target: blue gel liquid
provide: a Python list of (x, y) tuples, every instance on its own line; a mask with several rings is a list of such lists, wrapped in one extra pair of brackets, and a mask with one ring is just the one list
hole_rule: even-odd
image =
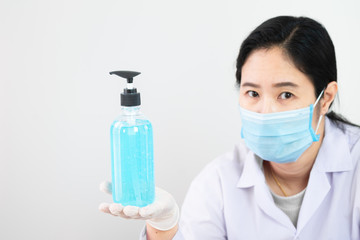
[(111, 127), (111, 148), (112, 170), (112, 189), (113, 201), (116, 203), (120, 203), (125, 206), (128, 205), (142, 207), (154, 202), (155, 192), (153, 160), (153, 136), (152, 125), (148, 120), (136, 119), (135, 124), (130, 124), (126, 122), (114, 121)]

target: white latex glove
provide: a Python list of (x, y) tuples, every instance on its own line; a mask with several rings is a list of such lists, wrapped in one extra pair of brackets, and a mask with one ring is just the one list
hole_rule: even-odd
[[(166, 231), (172, 229), (177, 223), (179, 219), (179, 208), (175, 200), (171, 194), (160, 188), (156, 187), (155, 190), (155, 199), (153, 203), (148, 205), (144, 207), (128, 206), (123, 206), (117, 203), (101, 203), (99, 206), (99, 210), (105, 213), (107, 213), (127, 219), (142, 219), (155, 228), (162, 231)], [(112, 194), (112, 187), (110, 182), (106, 181), (100, 184), (100, 190), (105, 193)]]

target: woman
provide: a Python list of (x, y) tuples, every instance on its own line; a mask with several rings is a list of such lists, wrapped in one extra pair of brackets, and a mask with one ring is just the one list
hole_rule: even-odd
[[(102, 211), (127, 218), (147, 219), (146, 235), (148, 239), (257, 239), (360, 239), (360, 128), (329, 110), (338, 91), (335, 53), (333, 44), (325, 28), (317, 22), (309, 18), (281, 16), (267, 20), (254, 30), (245, 40), (241, 46), (237, 62), (236, 78), (239, 89), (239, 107), (242, 120), (242, 140), (232, 153), (228, 153), (214, 160), (193, 181), (183, 204), (180, 222), (178, 226), (179, 210), (171, 195), (158, 188), (155, 203), (143, 208), (104, 203), (99, 207)], [(109, 192), (109, 184), (103, 184), (102, 189)], [(147, 238), (143, 232), (142, 238)]]

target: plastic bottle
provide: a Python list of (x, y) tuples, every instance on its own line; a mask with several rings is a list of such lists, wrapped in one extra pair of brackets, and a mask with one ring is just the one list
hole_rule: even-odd
[(121, 113), (112, 124), (110, 132), (111, 138), (112, 185), (112, 194), (114, 203), (120, 203), (124, 206), (129, 205), (141, 207), (148, 205), (154, 201), (155, 193), (153, 160), (153, 136), (152, 125), (140, 111), (140, 94), (133, 86), (133, 78), (139, 74), (139, 72), (125, 71), (115, 71), (110, 73), (127, 79), (127, 87), (121, 95)]

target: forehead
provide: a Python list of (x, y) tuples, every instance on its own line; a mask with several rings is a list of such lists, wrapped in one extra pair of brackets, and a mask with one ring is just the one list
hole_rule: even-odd
[(313, 87), (313, 85), (309, 78), (303, 73), (295, 66), (290, 58), (285, 54), (281, 48), (277, 47), (275, 47), (268, 49), (259, 49), (252, 52), (245, 62), (242, 68), (242, 74), (241, 85), (249, 82), (257, 84), (265, 87), (276, 84), (282, 82), (292, 82), (297, 85), (305, 87)]

